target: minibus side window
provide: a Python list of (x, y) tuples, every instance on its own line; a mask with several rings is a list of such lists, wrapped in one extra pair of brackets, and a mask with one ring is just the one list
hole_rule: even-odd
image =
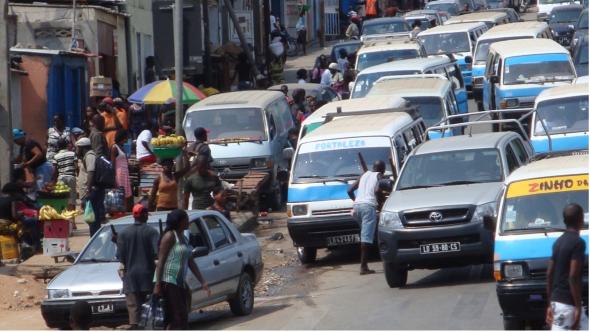
[(406, 156), (408, 152), (408, 149), (405, 142), (403, 137), (399, 134), (395, 137), (394, 142), (395, 148), (399, 159), (399, 163), (401, 166), (405, 160)]

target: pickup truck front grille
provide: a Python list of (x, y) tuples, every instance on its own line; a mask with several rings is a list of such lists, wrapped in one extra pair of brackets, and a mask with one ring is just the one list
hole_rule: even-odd
[(338, 208), (340, 209), (335, 209), (315, 210), (311, 212), (312, 216), (319, 216), (338, 215), (350, 215), (350, 214), (352, 210), (351, 208)]
[(468, 207), (458, 207), (454, 208), (433, 209), (414, 211), (407, 211), (403, 212), (404, 225), (407, 227), (433, 227), (461, 223), (466, 223), (470, 221), (472, 213), (472, 208)]

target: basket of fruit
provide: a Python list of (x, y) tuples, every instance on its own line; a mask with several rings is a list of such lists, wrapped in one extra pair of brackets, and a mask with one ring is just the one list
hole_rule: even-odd
[(156, 156), (161, 159), (173, 159), (180, 155), (182, 151), (182, 149), (186, 142), (185, 138), (182, 136), (178, 136), (174, 134), (167, 136), (161, 135), (151, 140), (151, 143), (153, 147), (153, 151)]

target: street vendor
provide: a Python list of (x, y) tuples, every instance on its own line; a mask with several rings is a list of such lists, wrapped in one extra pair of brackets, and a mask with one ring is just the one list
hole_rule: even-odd
[(15, 161), (16, 163), (20, 163), (26, 174), (26, 182), (35, 183), (38, 185), (37, 190), (45, 184), (51, 182), (54, 170), (52, 165), (47, 161), (46, 154), (41, 145), (36, 141), (32, 139), (27, 139), (26, 134), (22, 129), (14, 128), (13, 131), (13, 137), (14, 143), (20, 147), (19, 153)]
[(22, 180), (10, 182), (2, 187), (2, 196), (0, 196), (0, 219), (7, 220), (22, 225), (23, 233), (20, 239), (33, 248), (37, 252), (42, 251), (41, 242), (41, 226), (37, 214), (37, 210), (38, 206), (36, 202), (27, 197), (23, 189), (23, 184)]

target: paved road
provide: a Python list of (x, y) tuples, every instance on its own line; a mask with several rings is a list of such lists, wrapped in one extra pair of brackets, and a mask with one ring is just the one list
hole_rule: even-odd
[[(386, 284), (381, 263), (377, 259), (369, 265), (378, 272), (374, 275), (359, 276), (358, 252), (347, 250), (339, 250), (332, 252), (324, 251), (316, 264), (308, 267), (297, 265), (289, 271), (293, 276), (287, 287), (277, 297), (257, 299), (254, 312), (251, 316), (235, 318), (227, 309), (208, 310), (203, 314), (195, 315), (192, 327), (198, 329), (241, 329), (252, 330), (281, 329), (344, 329), (433, 330), (494, 330), (503, 329), (501, 311), (496, 296), (491, 265), (480, 265), (461, 268), (434, 270), (416, 270), (409, 273), (407, 286), (401, 289), (391, 289)], [(317, 54), (328, 53), (325, 49), (315, 51), (305, 57), (296, 58), (288, 63), (288, 69), (292, 69), (311, 66)], [(525, 20), (536, 20), (536, 12), (532, 11), (524, 15)], [(476, 104), (470, 99), (469, 104), (470, 113), (476, 111)], [(485, 128), (476, 128), (473, 133), (490, 130)]]

